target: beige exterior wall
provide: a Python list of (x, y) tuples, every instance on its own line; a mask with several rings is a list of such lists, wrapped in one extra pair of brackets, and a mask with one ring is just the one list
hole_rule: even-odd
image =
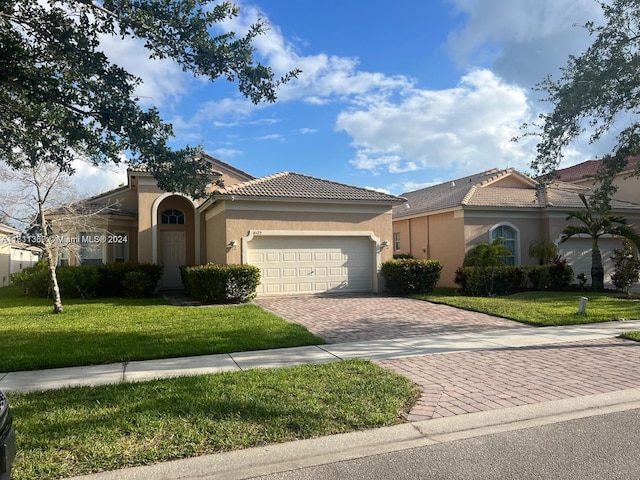
[[(614, 185), (618, 186), (618, 190), (614, 196), (615, 199), (640, 204), (640, 177), (633, 176), (628, 172), (620, 175), (614, 180)], [(596, 182), (592, 179), (587, 179), (573, 182), (574, 183), (592, 189), (596, 187)]]
[[(226, 201), (212, 207), (207, 215), (206, 226), (206, 239), (207, 261), (217, 263), (236, 264), (243, 263), (241, 243), (243, 238), (248, 236), (251, 231), (271, 231), (306, 232), (311, 231), (332, 232), (337, 235), (341, 232), (370, 232), (382, 242), (389, 241), (389, 247), (382, 248), (380, 254), (382, 262), (392, 258), (392, 242), (391, 209), (387, 206), (362, 206), (346, 204), (335, 204), (256, 201)], [(227, 246), (233, 241), (237, 243), (236, 249)]]
[(237, 261), (228, 262), (227, 257), (227, 246), (226, 221), (226, 213), (222, 205), (216, 205), (211, 211), (206, 213), (206, 227), (203, 229), (206, 233), (206, 246), (204, 249), (206, 253), (206, 263), (224, 264), (235, 263), (241, 263)]
[(525, 211), (465, 212), (465, 222), (466, 250), (469, 250), (479, 243), (490, 242), (490, 230), (500, 225), (507, 225), (519, 232), (519, 241), (517, 245), (517, 262), (521, 265), (532, 265), (537, 263), (537, 259), (528, 256), (529, 245), (532, 241), (544, 238), (549, 229), (547, 223), (543, 218), (541, 211)]

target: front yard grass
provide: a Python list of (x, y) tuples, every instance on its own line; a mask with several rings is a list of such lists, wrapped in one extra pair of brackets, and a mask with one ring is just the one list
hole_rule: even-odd
[(408, 379), (361, 359), (325, 364), (266, 370), (255, 370), (106, 386), (69, 388), (55, 391), (9, 395), (17, 434), (18, 451), (13, 480), (47, 480), (236, 449), (396, 424), (416, 401), (418, 392)]
[(325, 343), (300, 325), (290, 323), (251, 304), (207, 307), (180, 307), (169, 305), (162, 298), (140, 299), (115, 298), (84, 300), (65, 300), (65, 313), (57, 315), (51, 314), (51, 300), (26, 298), (14, 287), (0, 288), (0, 335), (4, 349), (0, 357), (0, 372), (4, 372), (109, 363), (126, 361), (257, 350)]
[[(413, 297), (465, 309), (502, 317), (525, 323), (543, 326), (566, 325), (602, 322), (620, 320), (640, 319), (640, 299), (636, 298), (628, 299), (617, 294), (606, 292), (601, 293), (589, 292), (526, 292), (500, 297), (473, 297), (456, 295), (454, 289), (437, 289), (432, 293)], [(586, 314), (577, 314), (580, 297), (588, 297), (588, 304)]]

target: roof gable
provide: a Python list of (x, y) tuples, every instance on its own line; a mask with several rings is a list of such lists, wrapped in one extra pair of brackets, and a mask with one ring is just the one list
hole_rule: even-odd
[(215, 193), (215, 198), (234, 197), (234, 199), (245, 198), (327, 201), (398, 204), (404, 202), (403, 198), (381, 192), (335, 182), (291, 172), (282, 172), (277, 174), (256, 179), (227, 187)]
[(404, 206), (394, 207), (394, 217), (399, 218), (429, 212), (471, 205), (474, 195), (480, 194), (487, 198), (491, 198), (493, 191), (497, 191), (496, 195), (503, 195), (509, 191), (515, 196), (521, 196), (523, 188), (535, 191), (536, 181), (512, 168), (503, 170), (493, 169), (476, 174), (446, 182), (415, 191), (402, 194), (408, 201)]

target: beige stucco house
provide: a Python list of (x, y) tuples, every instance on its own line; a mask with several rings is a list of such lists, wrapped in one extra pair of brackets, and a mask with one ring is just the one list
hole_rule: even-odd
[[(179, 266), (213, 262), (219, 264), (253, 264), (261, 269), (262, 278), (258, 295), (339, 292), (378, 292), (382, 287), (379, 277), (380, 264), (391, 258), (392, 207), (403, 202), (401, 197), (289, 172), (258, 178), (210, 156), (205, 156), (214, 171), (210, 198), (196, 201), (184, 195), (160, 190), (151, 174), (144, 171), (128, 170), (127, 185), (85, 200), (85, 205), (100, 211), (91, 232), (78, 232), (76, 239), (80, 244), (75, 253), (61, 254), (62, 262), (85, 264), (132, 260), (164, 265), (161, 289), (181, 288)], [(217, 179), (223, 180), (224, 188), (214, 186)]]
[(0, 223), (0, 287), (3, 287), (11, 283), (11, 276), (16, 273), (20, 272), (24, 269), (35, 265), (40, 260), (41, 251), (39, 248), (28, 244), (21, 241), (22, 238), (18, 230), (10, 226)]
[[(576, 274), (585, 273), (590, 279), (591, 253), (591, 238), (573, 238), (561, 243), (561, 233), (566, 223), (567, 213), (584, 208), (577, 194), (581, 192), (588, 195), (591, 186), (588, 181), (582, 183), (558, 181), (548, 187), (544, 195), (536, 196), (538, 181), (513, 169), (494, 169), (404, 194), (408, 202), (393, 207), (393, 254), (410, 254), (416, 258), (438, 259), (443, 265), (439, 286), (455, 287), (455, 270), (462, 265), (465, 253), (479, 243), (491, 242), (498, 237), (503, 237), (512, 254), (507, 262), (516, 265), (532, 265), (538, 261), (528, 256), (529, 243), (535, 240), (550, 239), (559, 245), (561, 255), (569, 261)], [(623, 216), (640, 231), (640, 185), (636, 177), (623, 177), (635, 186), (624, 183), (620, 191), (625, 195), (623, 200), (618, 197), (612, 201), (613, 212)], [(614, 248), (620, 247), (620, 238), (603, 238), (600, 242), (605, 269), (605, 282), (609, 282), (612, 269), (610, 257)]]

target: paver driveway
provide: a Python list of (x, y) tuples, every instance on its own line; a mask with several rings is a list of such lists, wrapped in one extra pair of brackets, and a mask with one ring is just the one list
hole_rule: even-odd
[(406, 298), (372, 295), (361, 296), (303, 296), (269, 297), (257, 298), (254, 302), (269, 311), (289, 321), (301, 324), (313, 333), (321, 337), (330, 343), (339, 343), (420, 336), (475, 332), (509, 328), (524, 328), (524, 324), (479, 313), (471, 312), (444, 305)]
[(421, 420), (503, 408), (601, 393), (640, 388), (640, 343), (618, 338), (593, 340), (507, 349), (442, 354), (378, 361), (379, 365), (406, 376), (420, 386), (421, 394), (417, 403), (409, 414), (409, 420)]

